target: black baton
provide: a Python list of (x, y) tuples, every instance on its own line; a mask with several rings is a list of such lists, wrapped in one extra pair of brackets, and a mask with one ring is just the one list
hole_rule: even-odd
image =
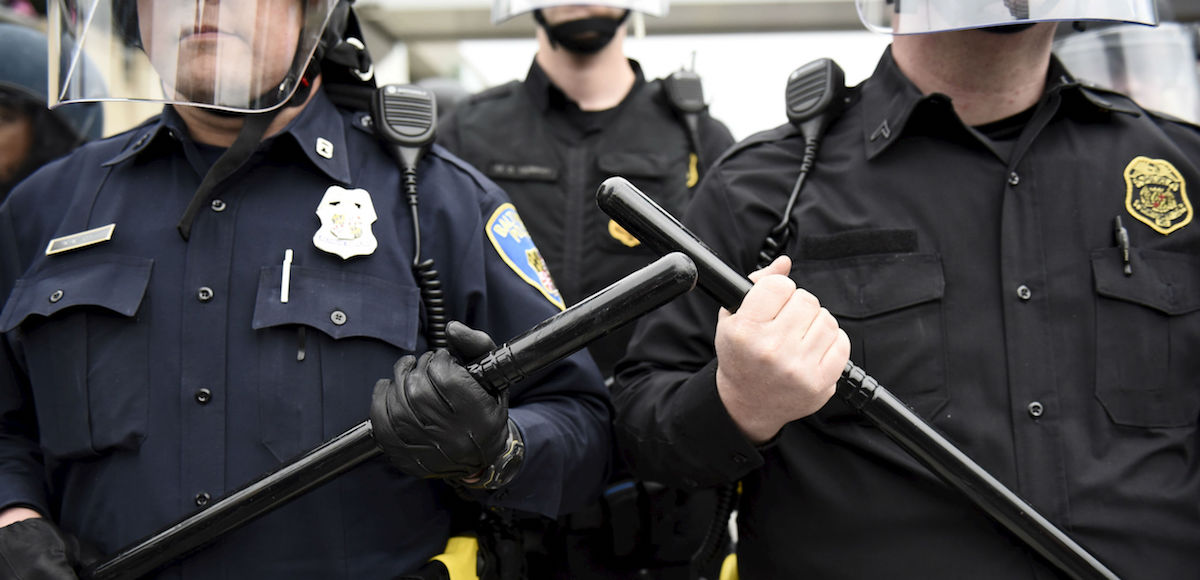
[[(120, 550), (117, 554), (81, 573), (83, 580), (134, 580), (204, 547), (228, 533), (382, 453), (373, 440), (370, 421), (364, 422), (255, 481), (212, 503), (205, 509)], [(691, 290), (696, 285), (697, 269), (685, 254), (675, 253), (663, 257), (530, 329), (467, 367), (474, 378), (497, 397), (511, 384), (579, 350), (595, 339)]]
[[(838, 395), (948, 483), (963, 493), (981, 509), (1061, 570), (1076, 579), (1117, 579), (1116, 575), (1028, 504), (970, 458), (859, 367), (848, 361), (837, 387)], [(597, 202), (601, 209), (648, 247), (659, 253), (682, 252), (693, 259), (699, 274), (698, 285), (729, 311), (735, 312), (753, 283), (731, 267), (672, 216), (623, 178), (613, 177), (604, 182), (597, 193)]]

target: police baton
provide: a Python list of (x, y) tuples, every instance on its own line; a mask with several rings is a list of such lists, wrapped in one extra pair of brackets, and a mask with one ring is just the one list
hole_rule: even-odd
[[(1116, 580), (1117, 576), (1023, 500), (970, 458), (859, 367), (848, 361), (838, 383), (837, 394), (898, 443), (907, 452), (965, 495), (997, 522), (1015, 534), (1030, 547), (1072, 578)], [(735, 311), (753, 284), (727, 264), (673, 217), (623, 178), (613, 177), (604, 182), (597, 193), (597, 202), (601, 209), (648, 247), (659, 253), (682, 252), (692, 258), (699, 273), (698, 285), (729, 311)]]
[[(371, 424), (368, 420), (211, 504), (205, 509), (120, 550), (117, 554), (81, 573), (83, 580), (134, 580), (204, 547), (228, 533), (363, 463), (384, 453), (373, 440)], [(573, 353), (618, 327), (692, 289), (697, 281), (697, 269), (685, 254), (675, 253), (665, 256), (528, 330), (467, 367), (472, 376), (492, 394), (499, 395), (510, 385)]]

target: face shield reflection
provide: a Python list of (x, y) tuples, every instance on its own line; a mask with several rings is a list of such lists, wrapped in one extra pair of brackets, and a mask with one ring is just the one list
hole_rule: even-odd
[(877, 32), (895, 34), (916, 34), (1052, 21), (1094, 20), (1149, 24), (1157, 23), (1154, 0), (855, 0), (861, 21), (870, 29)]
[(1175, 23), (1165, 23), (1156, 28), (1133, 26), (1116, 26), (1067, 36), (1056, 43), (1055, 53), (1073, 75), (1078, 78), (1128, 95), (1145, 108), (1160, 111), (1196, 123), (1200, 123), (1200, 78), (1197, 71), (1197, 51), (1195, 31), (1191, 26)]

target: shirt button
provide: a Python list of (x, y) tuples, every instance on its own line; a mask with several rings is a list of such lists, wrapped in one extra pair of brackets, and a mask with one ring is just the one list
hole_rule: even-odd
[(1030, 403), (1027, 407), (1028, 412), (1030, 416), (1036, 419), (1040, 417), (1044, 414), (1044, 407), (1042, 403), (1035, 401)]
[(62, 299), (64, 295), (64, 290), (58, 289), (51, 294), (48, 299), (50, 303), (56, 303)]
[(210, 287), (204, 286), (197, 289), (197, 298), (201, 303), (206, 303), (212, 300), (214, 296), (214, 291)]
[(206, 492), (201, 492), (195, 495), (194, 502), (199, 507), (203, 507), (207, 505), (211, 499), (211, 496)]
[(1017, 289), (1017, 294), (1019, 298), (1023, 301), (1027, 301), (1031, 299), (1032, 295), (1032, 291), (1028, 286), (1024, 285), (1020, 285)]
[(209, 389), (205, 388), (201, 388), (195, 392), (194, 396), (197, 403), (201, 405), (206, 405), (211, 401), (212, 397), (212, 393)]
[(223, 212), (227, 207), (226, 203), (222, 200), (216, 199), (211, 202), (211, 207), (212, 211), (217, 212)]
[(1016, 187), (1015, 186), (1019, 185), (1020, 181), (1020, 177), (1016, 172), (1012, 172), (1009, 176), (1008, 181), (1009, 185)]
[(331, 322), (336, 325), (339, 326), (346, 324), (347, 320), (347, 316), (342, 310), (336, 310), (331, 313), (330, 318)]

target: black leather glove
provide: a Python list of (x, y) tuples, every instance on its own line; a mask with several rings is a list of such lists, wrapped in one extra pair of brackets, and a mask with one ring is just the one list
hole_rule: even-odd
[(100, 554), (71, 535), (63, 532), (47, 519), (31, 518), (0, 528), (0, 578), (18, 580), (77, 580), (76, 569), (91, 565), (99, 560)]
[(394, 365), (394, 379), (382, 379), (375, 385), (370, 413), (374, 438), (393, 464), (404, 472), (418, 477), (451, 479), (470, 488), (495, 489), (506, 484), (515, 477), (523, 460), (524, 446), (516, 426), (508, 418), (507, 396), (493, 396), (481, 387), (457, 360), (469, 361), (479, 358), (495, 348), (489, 336), (457, 322), (451, 322), (447, 327), (447, 339), (453, 353), (441, 349), (423, 354), (420, 358), (405, 355)]

